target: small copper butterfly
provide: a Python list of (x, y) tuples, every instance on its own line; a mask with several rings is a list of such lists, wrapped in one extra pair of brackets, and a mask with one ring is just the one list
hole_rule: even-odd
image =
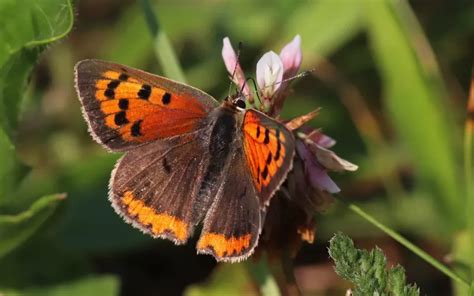
[(272, 196), (282, 183), (291, 167), (295, 148), (295, 141), (291, 132), (281, 123), (254, 109), (245, 109), (245, 102), (239, 95), (228, 97), (220, 104), (211, 96), (191, 86), (125, 66), (98, 60), (84, 60), (75, 65), (75, 81), (83, 112), (93, 138), (109, 150), (115, 152), (126, 152), (117, 163), (111, 177), (109, 198), (115, 211), (127, 222), (151, 236), (168, 239), (177, 244), (184, 244), (192, 234), (195, 227), (202, 222), (203, 226), (197, 245), (198, 253), (211, 254), (219, 261), (241, 261), (250, 256), (256, 247), (263, 223), (266, 208)]

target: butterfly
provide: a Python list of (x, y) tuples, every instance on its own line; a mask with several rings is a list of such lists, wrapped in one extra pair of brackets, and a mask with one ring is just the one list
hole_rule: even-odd
[(75, 78), (76, 88), (90, 132), (94, 139), (111, 152), (126, 152), (117, 162), (109, 183), (109, 199), (114, 209), (127, 222), (155, 238), (169, 239), (177, 244), (185, 244), (197, 226), (202, 223), (202, 230), (196, 246), (198, 254), (212, 254), (218, 261), (236, 262), (248, 258), (256, 247), (262, 228), (265, 211), (271, 198), (282, 183), (291, 167), (295, 149), (295, 141), (291, 132), (281, 123), (256, 110), (245, 108), (245, 101), (242, 95), (228, 96), (220, 103), (211, 96), (196, 88), (133, 68), (100, 60), (82, 60), (75, 67)]

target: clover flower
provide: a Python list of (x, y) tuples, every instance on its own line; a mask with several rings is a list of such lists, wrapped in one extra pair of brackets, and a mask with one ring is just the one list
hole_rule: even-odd
[[(292, 169), (288, 174), (287, 179), (274, 196), (267, 211), (259, 248), (266, 248), (272, 255), (280, 256), (285, 249), (289, 249), (291, 255), (295, 255), (302, 241), (313, 242), (315, 235), (315, 225), (314, 216), (315, 212), (324, 210), (333, 200), (331, 194), (340, 192), (340, 188), (336, 184), (329, 176), (327, 172), (355, 171), (359, 167), (341, 158), (329, 149), (335, 145), (336, 141), (319, 130), (305, 125), (309, 121), (317, 116), (319, 109), (309, 113), (285, 122), (286, 127), (293, 132), (296, 142), (296, 151)], [(247, 85), (245, 75), (240, 65), (236, 54), (228, 37), (224, 38), (222, 53), (225, 65), (235, 84), (241, 88), (246, 99), (248, 108), (255, 108), (272, 117), (278, 117), (285, 101), (288, 97), (290, 83), (289, 79), (298, 73), (302, 60), (301, 39), (298, 34), (291, 42), (284, 46), (279, 55), (272, 51), (265, 53), (257, 63), (256, 70), (256, 79), (258, 87), (254, 94)], [(260, 102), (256, 102), (255, 96), (260, 97)]]
[(260, 110), (272, 116), (276, 116), (281, 110), (289, 83), (283, 81), (293, 76), (298, 72), (302, 60), (301, 43), (301, 39), (298, 34), (295, 38), (282, 49), (279, 55), (272, 51), (265, 53), (257, 63), (256, 72), (256, 79), (259, 89), (257, 91), (261, 101), (261, 105), (256, 107), (255, 95), (251, 93), (247, 83), (245, 75), (240, 65), (236, 54), (232, 46), (228, 37), (224, 38), (223, 43), (222, 56), (227, 69), (233, 80), (240, 88), (244, 87), (243, 92), (246, 97), (249, 106)]

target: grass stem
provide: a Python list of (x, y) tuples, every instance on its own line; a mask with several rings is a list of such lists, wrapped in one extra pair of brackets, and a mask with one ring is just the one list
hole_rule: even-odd
[(350, 203), (351, 204), (346, 204), (349, 209), (366, 220), (373, 225), (388, 235), (395, 240), (418, 256), (438, 270), (443, 273), (449, 277), (453, 280), (469, 288), (470, 285), (469, 282), (461, 277), (446, 266), (434, 258), (426, 252), (417, 246), (412, 243), (404, 237), (395, 231), (388, 227), (383, 224), (374, 217), (363, 210), (358, 206), (354, 204)]
[(167, 35), (161, 28), (157, 17), (149, 0), (141, 0), (141, 3), (145, 19), (153, 39), (153, 44), (154, 52), (162, 68), (163, 72), (167, 77), (185, 83), (186, 81), (183, 71), (172, 47)]

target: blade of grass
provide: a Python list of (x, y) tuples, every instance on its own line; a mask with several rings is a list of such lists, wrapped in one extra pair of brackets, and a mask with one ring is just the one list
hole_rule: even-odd
[(441, 79), (432, 79), (436, 71), (426, 72), (432, 68), (422, 66), (425, 62), (414, 44), (412, 34), (408, 31), (413, 29), (407, 23), (407, 18), (414, 22), (413, 13), (405, 13), (411, 9), (406, 2), (402, 9), (397, 9), (399, 1), (386, 0), (384, 1), (365, 1), (368, 23), (367, 28), (375, 59), (379, 67), (384, 89), (384, 101), (389, 115), (403, 143), (407, 146), (412, 157), (416, 174), (420, 184), (435, 200), (439, 210), (443, 215), (447, 230), (451, 231), (459, 229), (464, 226), (464, 215), (459, 215), (459, 210), (463, 208), (464, 198), (461, 188), (459, 171), (456, 167), (455, 135), (450, 127), (453, 125), (446, 109), (446, 103)]
[(471, 254), (470, 259), (471, 257), (471, 274), (474, 274), (474, 217), (473, 213), (474, 207), (474, 181), (472, 171), (474, 165), (473, 160), (473, 155), (474, 151), (472, 143), (472, 139), (474, 131), (474, 67), (471, 81), (470, 92), (467, 107), (467, 116), (465, 125), (464, 144), (464, 168), (466, 192), (467, 204), (466, 211), (466, 215), (470, 236)]
[(310, 66), (308, 57), (319, 56), (327, 56), (338, 49), (362, 30), (364, 25), (363, 14), (363, 8), (358, 1), (345, 1), (343, 6), (340, 1), (325, 0), (319, 1), (310, 1), (299, 6), (291, 15), (284, 27), (282, 40), (291, 40), (294, 36), (296, 32), (301, 35), (303, 41), (303, 56), (305, 56), (303, 63)]
[(395, 240), (418, 256), (425, 261), (453, 280), (464, 286), (469, 287), (470, 285), (469, 281), (463, 278), (454, 272), (449, 268), (434, 258), (426, 252), (420, 248), (392, 229), (386, 226), (371, 215), (367, 213), (357, 205), (351, 203), (347, 204), (339, 199), (339, 201), (345, 205), (352, 211), (357, 214), (376, 227), (388, 235)]
[(153, 41), (153, 45), (155, 54), (161, 65), (166, 76), (170, 78), (184, 83), (186, 82), (185, 77), (182, 70), (178, 60), (171, 45), (167, 35), (161, 28), (158, 20), (155, 14), (152, 6), (149, 0), (141, 0), (142, 9), (149, 29), (152, 35)]

